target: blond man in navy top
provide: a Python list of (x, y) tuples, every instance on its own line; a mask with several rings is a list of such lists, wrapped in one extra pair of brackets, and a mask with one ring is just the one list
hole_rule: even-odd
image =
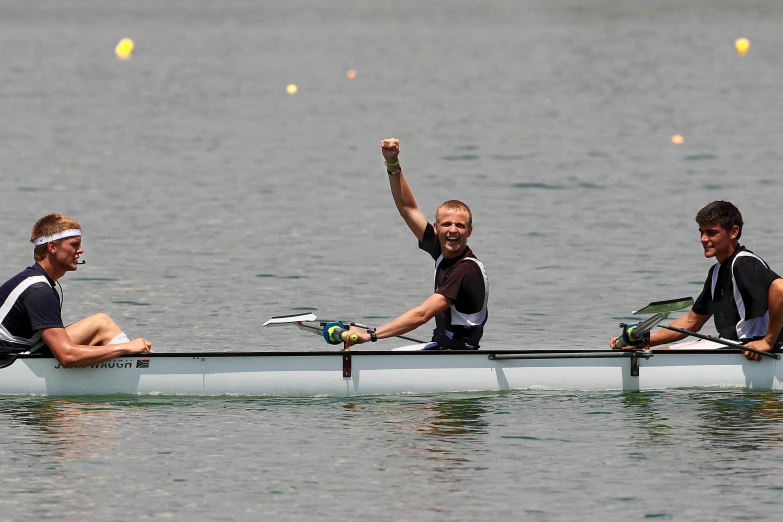
[(63, 367), (89, 366), (101, 363), (118, 356), (149, 352), (152, 344), (141, 338), (131, 341), (107, 314), (101, 313), (88, 317), (66, 327), (62, 323), (60, 298), (55, 287), (56, 281), (68, 272), (77, 270), (80, 256), (83, 252), (81, 227), (78, 222), (60, 214), (50, 214), (36, 221), (30, 238), (34, 246), (34, 264), (10, 279), (0, 286), (0, 354), (15, 354), (49, 350)]
[(483, 264), (476, 257), (466, 243), (472, 232), (472, 214), (467, 205), (460, 201), (452, 200), (445, 202), (437, 209), (435, 224), (430, 224), (419, 208), (399, 164), (399, 139), (388, 139), (381, 142), (391, 190), (395, 204), (401, 216), (419, 241), (419, 248), (426, 252), (435, 260), (434, 293), (420, 305), (406, 312), (386, 325), (366, 331), (354, 328), (349, 332), (359, 335), (359, 343), (405, 334), (435, 318), (436, 325), (431, 342), (423, 349), (439, 349), (473, 350), (478, 349), (488, 315), (487, 306), (489, 294), (488, 278)]

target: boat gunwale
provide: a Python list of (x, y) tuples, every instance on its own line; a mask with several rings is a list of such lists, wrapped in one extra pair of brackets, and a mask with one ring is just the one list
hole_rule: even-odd
[[(699, 349), (665, 349), (648, 352), (637, 350), (583, 350), (577, 349), (555, 350), (503, 350), (499, 349), (487, 350), (364, 350), (304, 351), (257, 351), (249, 352), (227, 351), (183, 352), (157, 352), (122, 355), (115, 359), (132, 358), (157, 358), (161, 357), (182, 358), (267, 357), (300, 357), (323, 356), (432, 356), (456, 356), (460, 355), (499, 356), (527, 355), (540, 356), (550, 355), (554, 358), (569, 356), (577, 358), (580, 356), (597, 358), (650, 358), (656, 355), (711, 355), (742, 354), (741, 348), (720, 348), (711, 350)], [(52, 354), (8, 354), (10, 358), (30, 360), (43, 359), (55, 359)], [(781, 353), (777, 349), (771, 353)]]

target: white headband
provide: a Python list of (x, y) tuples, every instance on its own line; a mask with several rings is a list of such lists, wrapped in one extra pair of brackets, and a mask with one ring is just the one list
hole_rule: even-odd
[(47, 236), (38, 237), (34, 241), (34, 247), (37, 247), (41, 245), (46, 244), (51, 241), (77, 236), (83, 235), (80, 229), (70, 229)]

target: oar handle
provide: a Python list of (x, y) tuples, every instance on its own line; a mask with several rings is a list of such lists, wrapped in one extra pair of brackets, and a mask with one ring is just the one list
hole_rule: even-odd
[[(642, 323), (631, 325), (629, 325), (622, 323), (623, 330), (621, 336), (615, 339), (613, 346), (614, 349), (621, 349), (628, 346), (632, 346), (636, 347), (641, 346), (646, 346), (649, 342), (649, 331), (652, 326), (650, 326), (651, 321), (649, 319)], [(661, 321), (659, 317), (657, 321)]]
[(356, 343), (359, 339), (358, 334), (354, 333), (349, 334), (349, 331), (344, 329), (339, 328), (335, 328), (334, 332), (331, 335), (333, 338), (336, 337), (342, 342), (347, 342)]
[(626, 344), (621, 337), (617, 337), (614, 341), (612, 348), (615, 349), (619, 350), (625, 347), (627, 345)]
[(330, 344), (348, 343), (346, 342), (355, 343), (360, 339), (357, 333), (349, 333), (349, 331), (343, 323), (336, 322), (325, 325), (323, 331), (325, 340)]
[(623, 329), (622, 335), (616, 339), (613, 345), (613, 349), (621, 349), (627, 346), (647, 346), (649, 343), (649, 333), (652, 328), (663, 320), (664, 314), (659, 312), (644, 321), (636, 324), (630, 325), (623, 323), (619, 324)]
[(627, 343), (625, 339), (622, 336), (615, 339), (613, 346), (612, 344), (613, 349), (620, 350), (628, 346), (631, 346), (635, 348), (642, 348), (646, 346), (646, 343), (642, 342), (634, 344)]

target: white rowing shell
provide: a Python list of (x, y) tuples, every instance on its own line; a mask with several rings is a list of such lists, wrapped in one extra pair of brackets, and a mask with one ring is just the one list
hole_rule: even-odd
[[(121, 357), (91, 368), (61, 368), (54, 358), (22, 356), (0, 371), (0, 394), (86, 395), (137, 394), (324, 396), (510, 390), (647, 390), (673, 388), (724, 387), (776, 390), (783, 389), (783, 363), (766, 357), (759, 361), (748, 361), (739, 350), (658, 350), (648, 359), (629, 352), (605, 351), (482, 350), (472, 352), (424, 351), (396, 351), (212, 353), (157, 353), (134, 357)], [(638, 367), (638, 375), (633, 375), (634, 366)]]

